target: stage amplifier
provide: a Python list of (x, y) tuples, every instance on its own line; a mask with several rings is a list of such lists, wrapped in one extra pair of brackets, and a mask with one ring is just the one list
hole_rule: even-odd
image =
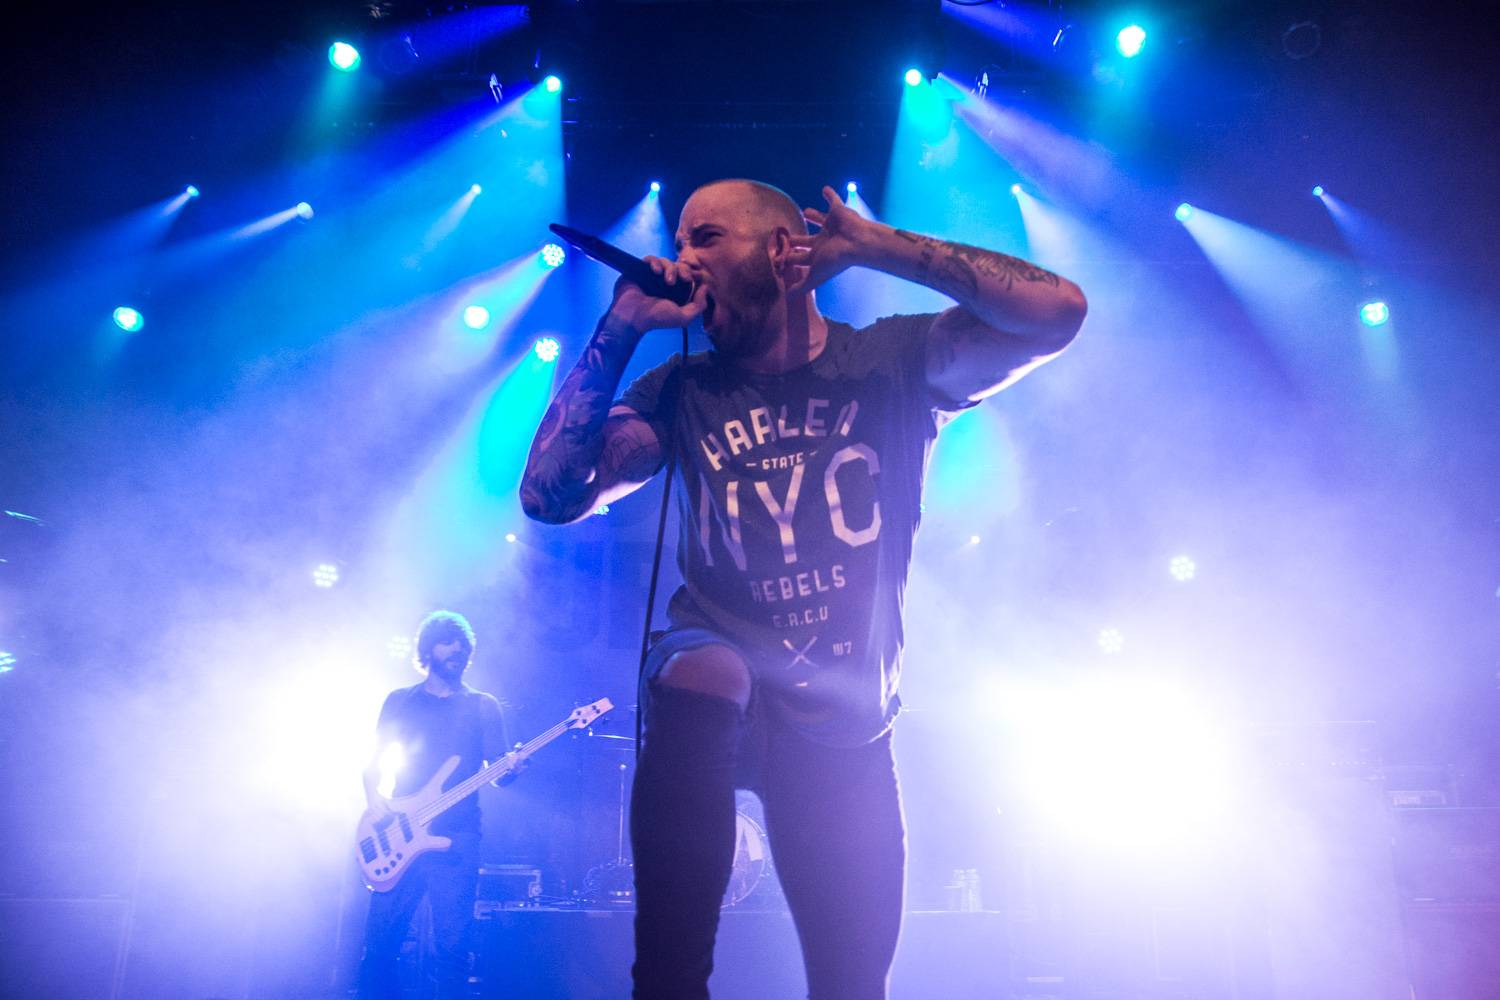
[(1395, 864), (1397, 885), (1402, 900), (1408, 903), (1422, 902), (1500, 904), (1500, 807), (1455, 807), (1447, 808), (1410, 808), (1395, 810)]
[(542, 894), (542, 869), (527, 865), (505, 864), (501, 865), (481, 865), (475, 907), (475, 919), (489, 919), (496, 911), (537, 906)]

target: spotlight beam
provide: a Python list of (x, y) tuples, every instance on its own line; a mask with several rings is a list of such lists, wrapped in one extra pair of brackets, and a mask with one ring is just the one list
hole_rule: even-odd
[(421, 253), (426, 254), (432, 252), (436, 246), (453, 233), (462, 221), (478, 196), (483, 192), (480, 185), (474, 184), (466, 191), (433, 223), (424, 236), (421, 245)]
[(286, 224), (300, 217), (301, 206), (297, 205), (280, 211), (248, 224), (229, 234), (229, 240), (240, 240), (263, 234)]

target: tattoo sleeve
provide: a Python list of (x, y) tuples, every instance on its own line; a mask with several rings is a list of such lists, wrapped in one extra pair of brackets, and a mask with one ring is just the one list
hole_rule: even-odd
[(1029, 262), (1001, 253), (896, 229), (884, 239), (872, 266), (927, 286), (957, 300), (959, 307), (942, 312), (927, 334), (927, 376), (929, 384), (951, 399), (977, 399), (1008, 385), (1066, 347), (1080, 327), (1088, 306), (1077, 285)]
[[(633, 352), (638, 338), (611, 323), (607, 315), (599, 324), (576, 366), (566, 377), (540, 423), (531, 448), (520, 489), (522, 506), (529, 517), (550, 523), (566, 523), (587, 514), (599, 492), (598, 470), (605, 447), (608, 413), (625, 366)], [(612, 454), (604, 457), (620, 468), (639, 467), (643, 459), (641, 443), (623, 436), (611, 444)]]
[(1006, 292), (1014, 290), (1018, 283), (1030, 284), (1036, 283), (1055, 288), (1061, 283), (1058, 275), (1011, 256), (962, 244), (947, 242), (897, 229), (900, 238), (916, 245), (919, 249), (917, 280), (959, 300), (965, 302), (984, 292), (986, 283)]
[(1017, 357), (1038, 346), (1048, 355), (1065, 346), (1079, 330), (1088, 306), (1080, 289), (1073, 283), (1045, 269), (1010, 255), (892, 228), (872, 267), (925, 285), (954, 298), (960, 306), (981, 322), (969, 338), (978, 347), (986, 340)]

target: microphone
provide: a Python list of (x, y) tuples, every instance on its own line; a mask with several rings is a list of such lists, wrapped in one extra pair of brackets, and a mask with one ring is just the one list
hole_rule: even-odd
[(643, 260), (599, 238), (560, 224), (549, 224), (549, 229), (582, 253), (615, 270), (642, 289), (648, 296), (665, 299), (681, 306), (691, 302), (694, 286), (683, 281), (670, 285)]

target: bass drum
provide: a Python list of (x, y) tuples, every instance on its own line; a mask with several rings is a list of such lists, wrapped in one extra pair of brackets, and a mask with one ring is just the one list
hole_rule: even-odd
[(769, 842), (762, 825), (741, 808), (736, 811), (736, 839), (732, 872), (720, 908), (727, 908), (737, 905), (753, 894), (772, 870)]

